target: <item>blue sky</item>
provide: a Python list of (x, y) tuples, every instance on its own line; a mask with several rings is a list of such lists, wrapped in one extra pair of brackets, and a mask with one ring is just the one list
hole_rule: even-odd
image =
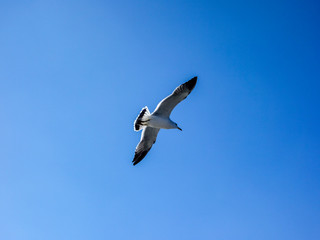
[[(319, 97), (320, 61), (319, 3), (315, 1), (59, 1), (1, 1), (0, 9), (0, 237), (7, 240), (134, 239), (218, 239), (223, 240), (320, 239), (320, 130)], [(134, 168), (131, 163), (140, 134), (133, 131), (133, 122), (142, 108), (147, 105), (152, 112), (159, 101), (172, 92), (174, 88), (197, 74), (198, 83), (191, 95), (174, 110), (171, 117), (184, 130), (161, 130), (157, 142), (144, 160)]]

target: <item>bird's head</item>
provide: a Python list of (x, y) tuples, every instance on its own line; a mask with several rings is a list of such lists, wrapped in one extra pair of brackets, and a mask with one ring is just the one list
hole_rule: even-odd
[(175, 124), (177, 129), (179, 129), (181, 131), (183, 130), (179, 127), (177, 126), (179, 125)]

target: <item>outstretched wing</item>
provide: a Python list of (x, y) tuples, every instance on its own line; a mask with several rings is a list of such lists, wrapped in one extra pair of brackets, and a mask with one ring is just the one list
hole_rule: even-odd
[(187, 97), (191, 92), (195, 86), (197, 81), (197, 77), (193, 77), (192, 79), (185, 83), (177, 87), (173, 92), (173, 93), (161, 101), (157, 106), (153, 114), (156, 115), (160, 115), (164, 117), (169, 117), (171, 113), (175, 106)]
[(132, 160), (134, 166), (135, 165), (141, 161), (147, 154), (156, 140), (158, 133), (160, 129), (158, 128), (147, 127), (145, 128), (144, 128), (141, 135), (141, 139), (135, 150), (135, 155), (133, 161)]

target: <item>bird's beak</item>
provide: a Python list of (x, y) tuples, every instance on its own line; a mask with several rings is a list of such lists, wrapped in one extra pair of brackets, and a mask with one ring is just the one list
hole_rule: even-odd
[(181, 131), (183, 130), (179, 127), (176, 128), (179, 129)]

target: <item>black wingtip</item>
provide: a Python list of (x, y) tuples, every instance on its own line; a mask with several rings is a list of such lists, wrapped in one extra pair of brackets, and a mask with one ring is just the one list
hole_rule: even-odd
[(141, 161), (136, 161), (134, 160), (132, 161), (133, 165), (134, 166)]
[(146, 151), (144, 151), (138, 154), (136, 153), (133, 160), (132, 161), (134, 167), (136, 164), (137, 164), (146, 156), (148, 152), (151, 148), (150, 148)]
[(197, 82), (197, 76), (194, 77), (187, 82), (185, 83), (187, 87), (191, 92), (195, 86)]
[(134, 166), (139, 163), (142, 159), (140, 159), (136, 161), (132, 161), (133, 165)]

